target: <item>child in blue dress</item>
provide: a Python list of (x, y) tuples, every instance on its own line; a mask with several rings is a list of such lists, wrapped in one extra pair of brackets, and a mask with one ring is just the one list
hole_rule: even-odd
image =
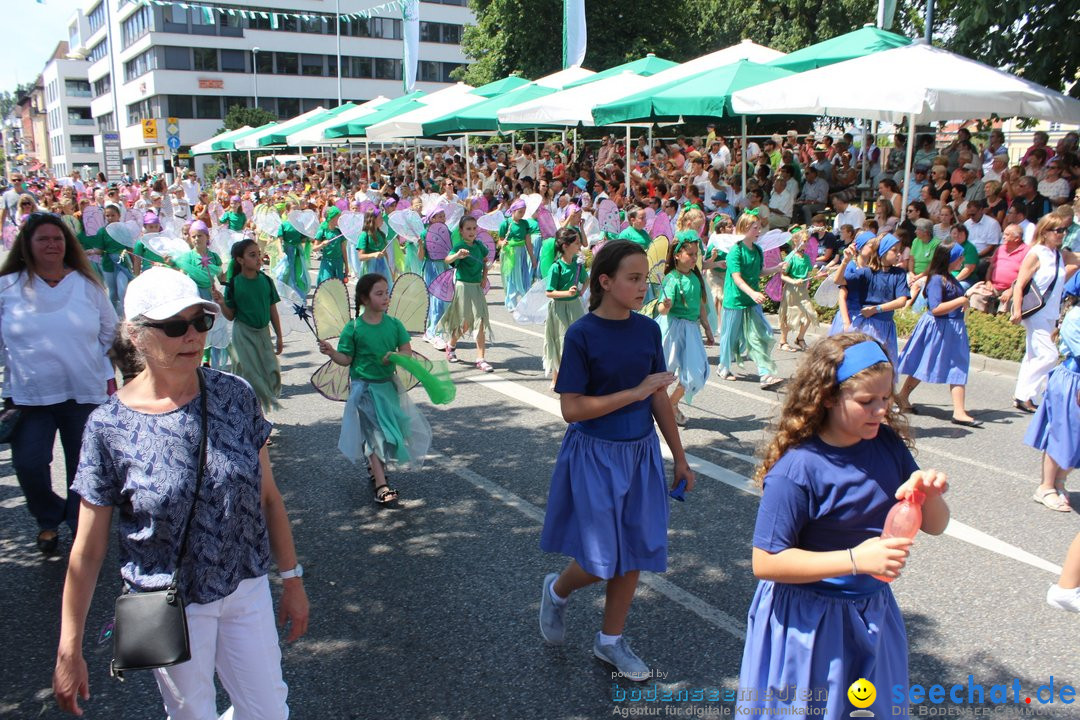
[[(925, 494), (921, 531), (939, 535), (948, 524), (949, 510), (941, 495), (948, 489), (945, 475), (933, 470), (920, 471), (911, 454), (906, 422), (893, 411), (893, 370), (880, 344), (858, 331), (829, 337), (812, 346), (791, 380), (781, 416), (755, 478), (764, 485), (753, 540), (753, 569), (759, 583), (748, 614), (748, 626), (740, 673), (737, 715), (787, 714), (835, 718), (848, 717), (847, 689), (862, 677), (879, 689), (871, 710), (877, 718), (907, 716), (907, 704), (892, 706), (891, 686), (908, 686), (907, 640), (904, 623), (889, 584), (872, 576), (898, 577), (905, 564), (912, 541), (907, 538), (880, 539), (887, 514), (895, 502), (919, 491)], [(827, 698), (808, 690), (827, 688)], [(792, 685), (803, 692), (784, 693)]]
[[(1026, 444), (1043, 451), (1042, 466), (1042, 482), (1032, 498), (1051, 509), (1066, 512), (1072, 511), (1064, 485), (1065, 480), (1071, 469), (1080, 466), (1080, 394), (1080, 306), (1073, 305), (1066, 313), (1059, 330), (1060, 347), (1065, 359), (1050, 372), (1043, 401), (1033, 417), (1025, 437)], [(1080, 273), (1076, 273), (1065, 287), (1066, 303), (1073, 303), (1080, 292)]]
[[(426, 227), (421, 235), (418, 245), (418, 259), (423, 263), (423, 277), (426, 285), (430, 285), (439, 275), (448, 270), (449, 267), (445, 260), (436, 260), (429, 256), (427, 245), (427, 227), (435, 223), (445, 223), (445, 213), (441, 205), (422, 219)], [(444, 351), (447, 346), (447, 340), (437, 333), (437, 328), (450, 304), (430, 294), (427, 326), (427, 330), (424, 339), (432, 344), (436, 350)]]
[(603, 627), (594, 640), (593, 654), (616, 668), (627, 680), (644, 681), (650, 677), (649, 667), (635, 654), (622, 634), (641, 570), (663, 572), (667, 565), (667, 498), (660, 447), (653, 425), (655, 419), (674, 458), (674, 486), (692, 490), (695, 478), (687, 463), (666, 391), (675, 376), (666, 370), (659, 329), (653, 320), (637, 312), (645, 297), (649, 270), (645, 250), (630, 241), (612, 240), (595, 256), (590, 279), (590, 312), (574, 323), (566, 334), (560, 375), (556, 388), (568, 427), (554, 469), (541, 541), (542, 550), (567, 554), (573, 559), (561, 574), (549, 573), (543, 580), (539, 625), (545, 642), (556, 645), (565, 643), (565, 612), (570, 593), (602, 580), (607, 582)]
[(906, 306), (909, 300), (910, 293), (906, 271), (897, 266), (900, 250), (900, 241), (895, 235), (888, 233), (869, 242), (875, 246), (876, 252), (872, 252), (868, 266), (855, 272), (866, 278), (866, 295), (860, 313), (853, 319), (852, 328), (867, 334), (879, 341), (886, 350), (891, 364), (896, 367), (898, 359), (898, 343), (894, 312)]
[(701, 240), (694, 230), (681, 230), (669, 248), (660, 295), (660, 301), (657, 305), (666, 365), (677, 377), (677, 385), (671, 394), (670, 399), (676, 423), (684, 426), (687, 422), (686, 416), (678, 409), (678, 403), (685, 397), (688, 405), (705, 386), (709, 371), (708, 360), (699, 324), (703, 324), (708, 332), (705, 283), (697, 266)]
[(538, 230), (535, 221), (525, 220), (526, 205), (524, 200), (517, 199), (509, 207), (511, 216), (500, 225), (497, 242), (501, 255), (501, 273), (504, 289), (506, 310), (512, 310), (530, 289), (533, 271), (537, 264), (532, 244), (528, 241), (531, 234)]
[(866, 247), (875, 236), (872, 232), (865, 231), (857, 235), (853, 244), (845, 248), (842, 260), (836, 270), (834, 281), (838, 286), (838, 307), (828, 334), (832, 335), (851, 331), (854, 320), (860, 313), (864, 303), (866, 293), (868, 276), (855, 272), (860, 268), (868, 266), (871, 253)]
[(388, 257), (390, 252), (387, 233), (383, 229), (383, 222), (381, 212), (371, 212), (364, 218), (364, 228), (358, 238), (356, 245), (356, 258), (359, 264), (354, 270), (358, 277), (371, 273), (379, 274), (386, 279), (390, 292), (393, 292), (393, 278)]
[(970, 358), (970, 345), (965, 320), (965, 313), (971, 294), (978, 292), (980, 288), (965, 290), (953, 276), (951, 270), (961, 267), (964, 261), (964, 249), (959, 244), (951, 245), (940, 245), (935, 249), (928, 267), (928, 279), (923, 291), (928, 309), (920, 318), (899, 359), (898, 373), (908, 375), (898, 396), (898, 402), (902, 411), (910, 411), (909, 395), (920, 382), (949, 384), (953, 403), (952, 423), (977, 429), (983, 423), (972, 418), (965, 409), (965, 394)]

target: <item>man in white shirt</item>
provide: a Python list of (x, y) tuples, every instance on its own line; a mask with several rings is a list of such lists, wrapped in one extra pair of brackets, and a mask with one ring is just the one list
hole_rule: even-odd
[(200, 188), (196, 174), (193, 170), (188, 170), (185, 175), (185, 179), (180, 182), (190, 208), (198, 204)]
[(967, 205), (968, 218), (964, 223), (968, 229), (969, 239), (979, 252), (980, 257), (989, 257), (1001, 242), (1002, 232), (1001, 227), (995, 219), (985, 213), (985, 200), (970, 200)]
[(771, 228), (785, 229), (791, 225), (791, 221), (797, 184), (794, 180), (781, 171), (777, 176), (769, 202), (769, 224)]
[(860, 208), (851, 204), (841, 195), (838, 194), (831, 197), (832, 205), (837, 214), (834, 221), (833, 232), (839, 237), (841, 227), (848, 223), (858, 231), (862, 226), (865, 220), (865, 212)]
[(725, 138), (718, 135), (711, 148), (710, 153), (711, 162), (713, 167), (723, 170), (727, 168), (731, 161), (731, 153), (726, 144)]
[(1015, 198), (1012, 203), (1007, 209), (1005, 218), (1006, 226), (1015, 224), (1021, 228), (1025, 244), (1032, 245), (1034, 241), (1035, 233), (1035, 224), (1028, 220), (1026, 215), (1027, 211), (1027, 204), (1025, 200), (1021, 198)]
[(1008, 167), (1008, 156), (1004, 154), (996, 154), (989, 165), (989, 169), (984, 169), (983, 182), (992, 181), (1002, 182), (1006, 174)]

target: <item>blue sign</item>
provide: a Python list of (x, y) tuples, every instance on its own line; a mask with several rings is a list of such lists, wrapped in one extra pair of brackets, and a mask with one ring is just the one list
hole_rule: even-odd
[(167, 143), (168, 147), (172, 150), (178, 150), (181, 144), (180, 138), (177, 136), (169, 136), (167, 139)]

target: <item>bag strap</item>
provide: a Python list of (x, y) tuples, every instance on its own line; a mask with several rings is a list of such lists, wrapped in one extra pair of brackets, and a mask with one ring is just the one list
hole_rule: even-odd
[(1042, 294), (1043, 297), (1049, 296), (1055, 286), (1060, 274), (1060, 251), (1055, 251), (1054, 261), (1055, 267), (1055, 274), (1053, 280)]
[(170, 587), (175, 588), (178, 584), (179, 573), (186, 553), (188, 536), (198, 502), (198, 497), (204, 476), (207, 456), (208, 430), (207, 396), (204, 376), (200, 367), (197, 372), (200, 396), (200, 440), (197, 471), (193, 499), (183, 528), (176, 566), (171, 579)]

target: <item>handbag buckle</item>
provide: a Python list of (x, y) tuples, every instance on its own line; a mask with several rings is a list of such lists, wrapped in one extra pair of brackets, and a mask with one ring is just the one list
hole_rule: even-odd
[(110, 660), (109, 668), (110, 672), (110, 676), (123, 683), (125, 679), (122, 670), (118, 670), (115, 666), (115, 660)]

